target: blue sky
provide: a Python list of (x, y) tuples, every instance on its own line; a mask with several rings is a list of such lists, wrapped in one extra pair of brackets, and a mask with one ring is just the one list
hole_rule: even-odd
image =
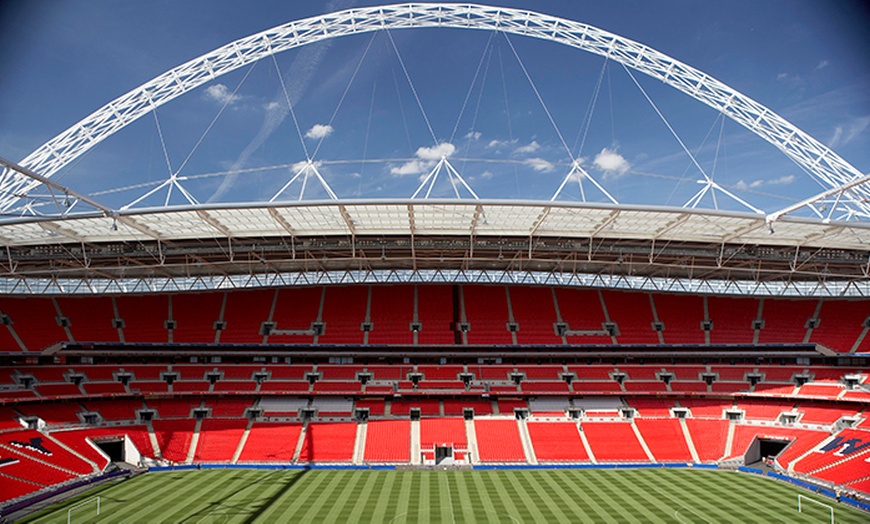
[[(593, 55), (547, 42), (462, 30), (416, 30), (347, 37), (291, 51), (227, 75), (164, 106), (111, 137), (57, 177), (61, 182), (117, 208), (131, 202), (165, 180), (171, 168), (188, 177), (183, 184), (199, 202), (270, 200), (290, 178), (295, 165), (316, 149), (319, 172), (341, 198), (410, 197), (443, 152), (480, 197), (549, 199), (567, 173), (571, 162), (562, 140), (592, 176), (621, 204), (683, 205), (699, 188), (700, 173), (622, 67)], [(705, 2), (675, 0), (662, 2), (500, 2), (590, 24), (647, 45), (699, 69), (764, 104), (839, 153), (862, 172), (870, 172), (870, 15), (862, 3), (846, 1), (751, 1)], [(198, 1), (39, 0), (0, 3), (0, 156), (17, 160), (104, 104), (173, 67), (234, 40), (295, 19), (374, 2)], [(782, 154), (733, 122), (675, 90), (635, 72), (635, 76), (702, 167), (718, 183), (762, 210), (771, 211), (823, 189)], [(721, 194), (703, 199), (698, 206), (746, 210), (742, 205)], [(295, 108), (301, 139), (289, 114), (279, 72)], [(431, 196), (454, 195), (443, 173)], [(139, 203), (139, 207), (165, 203), (165, 188)], [(301, 179), (278, 196), (279, 200), (299, 198)], [(586, 199), (602, 203), (607, 198), (586, 181)], [(312, 179), (306, 189), (306, 199), (326, 196)], [(561, 198), (580, 200), (578, 184), (570, 183)], [(227, 108), (196, 147), (224, 103)], [(174, 190), (169, 203), (182, 204), (185, 199)]]

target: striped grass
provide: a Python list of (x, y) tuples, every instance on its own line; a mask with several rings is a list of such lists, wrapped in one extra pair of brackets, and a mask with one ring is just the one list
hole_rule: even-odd
[(722, 471), (666, 469), (614, 470), (352, 471), (311, 470), (307, 471), (215, 470), (152, 473), (97, 489), (27, 518), (25, 522), (66, 523), (68, 507), (99, 494), (103, 512), (97, 518), (94, 503), (74, 510), (72, 522), (268, 523), (277, 522), (373, 522), (396, 523), (517, 522), (705, 523), (734, 522), (818, 523), (831, 521), (825, 508), (807, 504), (803, 515), (797, 512), (798, 493), (834, 506), (837, 523), (867, 523), (870, 515), (786, 484), (749, 475)]

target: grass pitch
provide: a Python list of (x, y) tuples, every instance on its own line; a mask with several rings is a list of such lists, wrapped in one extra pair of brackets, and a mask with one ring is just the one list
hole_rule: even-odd
[[(811, 523), (830, 522), (829, 509), (807, 503), (803, 514), (797, 513), (797, 495), (809, 493), (782, 483), (742, 474), (704, 470), (637, 469), (631, 470), (386, 471), (304, 471), (214, 470), (153, 473), (92, 491), (28, 518), (25, 522), (67, 522), (67, 508), (96, 495), (101, 496), (102, 514), (97, 518), (95, 502), (73, 510), (72, 522), (168, 522), (175, 523), (324, 522), (443, 523), (466, 522), (612, 522), (657, 523), (768, 522)], [(836, 522), (867, 523), (869, 515), (822, 497), (812, 497), (834, 507)]]

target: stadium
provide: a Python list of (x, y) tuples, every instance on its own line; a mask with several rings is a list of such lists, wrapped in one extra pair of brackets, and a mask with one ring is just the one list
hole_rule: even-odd
[[(31, 521), (351, 521), (866, 522), (870, 508), (870, 176), (782, 116), (721, 80), (642, 43), (572, 19), (526, 9), (455, 3), (414, 3), (327, 10), (231, 41), (152, 78), (96, 110), (18, 161), (0, 158), (0, 244), (0, 516)], [(649, 148), (668, 142), (677, 174), (653, 173), (618, 135), (620, 110), (641, 122)], [(454, 45), (470, 51), (465, 63), (444, 72), (426, 53)], [(283, 133), (281, 146), (256, 138), (234, 163), (221, 158), (242, 133), (260, 136)], [(560, 77), (579, 53), (592, 64), (583, 90)], [(745, 154), (773, 179), (749, 183), (739, 159)], [(675, 108), (682, 102), (700, 110), (697, 138)], [(282, 116), (261, 128), (235, 120), (246, 111)], [(127, 176), (153, 161), (168, 173), (136, 179)], [(507, 114), (507, 133), (499, 136), (484, 116)], [(798, 175), (807, 182), (784, 196), (755, 192), (785, 189)], [(173, 140), (173, 131), (192, 121), (188, 142)], [(330, 65), (321, 79), (303, 64)], [(777, 159), (757, 161), (759, 148)]]

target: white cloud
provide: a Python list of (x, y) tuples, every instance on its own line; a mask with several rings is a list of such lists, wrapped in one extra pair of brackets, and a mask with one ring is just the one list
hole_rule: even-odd
[(532, 167), (535, 171), (542, 172), (550, 172), (554, 170), (555, 166), (550, 162), (541, 158), (528, 158), (523, 163)]
[(517, 143), (517, 139), (511, 140), (502, 140), (492, 139), (487, 145), (488, 148), (498, 148), (507, 147)]
[(443, 157), (450, 157), (455, 151), (455, 147), (453, 144), (445, 142), (432, 147), (420, 147), (416, 152), (417, 157), (423, 160), (439, 160)]
[(494, 174), (490, 171), (487, 170), (482, 173), (481, 173), (480, 177), (487, 180), (493, 178)]
[(621, 155), (614, 150), (603, 148), (599, 154), (594, 158), (593, 163), (596, 167), (607, 175), (618, 176), (624, 175), (631, 167), (630, 163)]
[(305, 137), (311, 139), (315, 140), (324, 138), (330, 135), (335, 129), (330, 125), (316, 124), (306, 132)]
[(795, 181), (796, 178), (795, 175), (783, 175), (776, 179), (767, 182), (768, 185), (786, 185), (790, 184)]
[(277, 101), (272, 101), (265, 105), (264, 108), (267, 112), (271, 112), (279, 110), (282, 106), (282, 104)]
[(815, 70), (820, 70), (825, 68), (830, 65), (829, 61), (823, 58), (815, 68)]
[(241, 98), (237, 95), (233, 95), (227, 87), (223, 84), (218, 83), (210, 86), (205, 90), (205, 94), (206, 98), (223, 104), (231, 104), (237, 102)]
[(835, 127), (834, 134), (828, 142), (828, 146), (832, 148), (843, 146), (851, 142), (863, 132), (870, 124), (870, 116), (864, 116), (851, 119), (850, 121)]
[(400, 176), (421, 174), (432, 168), (443, 157), (450, 157), (455, 151), (455, 145), (448, 143), (443, 143), (430, 147), (419, 147), (415, 154), (417, 158), (409, 161), (398, 167), (394, 167), (390, 169), (391, 174)]
[(540, 149), (540, 145), (534, 140), (528, 144), (524, 146), (519, 147), (515, 149), (514, 153), (519, 155), (530, 154), (535, 152)]
[(796, 175), (784, 175), (771, 180), (758, 179), (748, 182), (742, 179), (737, 182), (734, 187), (739, 190), (743, 190), (756, 189), (764, 186), (787, 185), (793, 183), (796, 179)]
[(478, 140), (482, 137), (482, 133), (480, 132), (470, 132), (465, 135), (465, 139)]

